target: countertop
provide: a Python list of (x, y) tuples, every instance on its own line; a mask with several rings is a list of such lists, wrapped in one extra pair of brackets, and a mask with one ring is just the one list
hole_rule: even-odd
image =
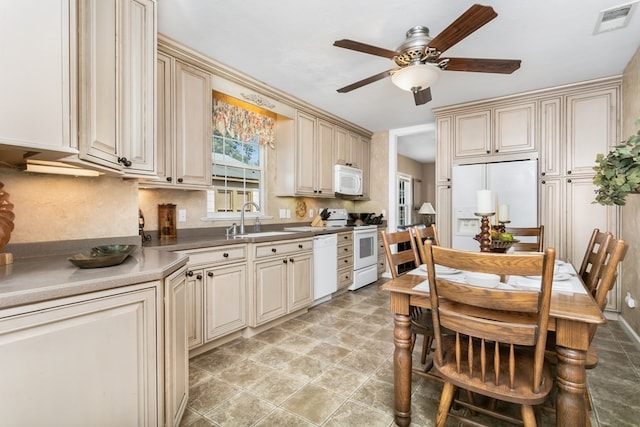
[[(79, 244), (87, 248), (95, 246), (95, 242), (55, 242), (61, 253), (58, 253), (48, 245), (43, 245), (40, 256), (14, 258), (14, 263), (0, 267), (0, 309), (103, 290), (156, 280), (161, 280), (187, 263), (189, 257), (174, 252), (187, 250), (236, 244), (286, 240), (296, 238), (310, 238), (319, 234), (334, 233), (351, 230), (351, 227), (331, 227), (310, 231), (295, 231), (287, 234), (245, 238), (237, 237), (225, 237), (223, 229), (201, 229), (179, 230), (177, 239), (166, 240), (152, 239), (150, 243), (138, 248), (120, 265), (102, 268), (82, 269), (70, 263), (67, 258), (77, 252)], [(266, 232), (283, 230), (283, 225), (278, 228), (262, 228)], [(31, 252), (38, 254), (37, 249)]]
[(187, 263), (188, 257), (174, 253), (145, 248), (138, 248), (120, 265), (102, 268), (82, 269), (70, 263), (67, 259), (69, 255), (59, 255), (17, 259), (11, 264), (0, 267), (0, 309), (103, 290), (156, 280), (161, 280)]

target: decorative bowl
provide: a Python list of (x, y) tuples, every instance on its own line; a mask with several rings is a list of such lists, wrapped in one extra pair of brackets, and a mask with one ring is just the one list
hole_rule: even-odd
[(105, 245), (95, 247), (72, 256), (68, 258), (70, 262), (80, 268), (99, 268), (118, 265), (125, 261), (125, 260), (137, 247), (137, 245)]
[(491, 252), (503, 253), (507, 251), (514, 244), (519, 242), (519, 240), (515, 240), (510, 241), (492, 240), (491, 243)]

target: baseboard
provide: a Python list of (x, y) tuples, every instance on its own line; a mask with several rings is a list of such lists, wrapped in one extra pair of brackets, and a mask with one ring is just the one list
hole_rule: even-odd
[(625, 319), (620, 316), (618, 316), (618, 320), (620, 323), (627, 331), (636, 341), (639, 345), (640, 343), (640, 337), (631, 327), (625, 320)]

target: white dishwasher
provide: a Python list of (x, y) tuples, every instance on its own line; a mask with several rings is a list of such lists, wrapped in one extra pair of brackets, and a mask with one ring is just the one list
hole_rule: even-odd
[(337, 234), (333, 233), (332, 234), (318, 235), (314, 237), (313, 244), (314, 270), (314, 305), (325, 301), (331, 299), (331, 294), (337, 291)]

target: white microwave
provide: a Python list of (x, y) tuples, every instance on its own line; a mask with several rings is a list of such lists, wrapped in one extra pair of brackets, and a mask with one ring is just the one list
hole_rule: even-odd
[(362, 171), (363, 170), (342, 165), (335, 165), (334, 176), (334, 192), (339, 195), (360, 196), (363, 194)]

